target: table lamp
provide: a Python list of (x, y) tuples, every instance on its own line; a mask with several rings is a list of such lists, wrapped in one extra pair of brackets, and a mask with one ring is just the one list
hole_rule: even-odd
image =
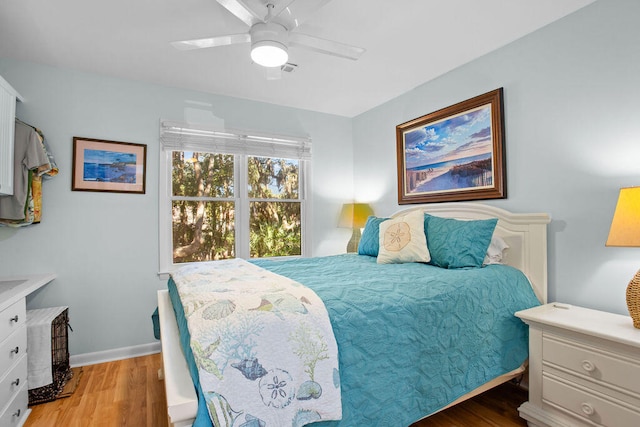
[(351, 238), (347, 246), (347, 253), (357, 252), (358, 246), (361, 236), (361, 228), (364, 227), (369, 216), (373, 214), (373, 210), (369, 204), (365, 203), (347, 203), (349, 204), (344, 204), (341, 212), (338, 227), (345, 228), (350, 228), (353, 230)]
[[(621, 188), (606, 245), (607, 246), (632, 247), (640, 247), (640, 187)], [(626, 292), (626, 300), (628, 309), (633, 321), (634, 327), (640, 329), (640, 269), (635, 275), (628, 285)]]

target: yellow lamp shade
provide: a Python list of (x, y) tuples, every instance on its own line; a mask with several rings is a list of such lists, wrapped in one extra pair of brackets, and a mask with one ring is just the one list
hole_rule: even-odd
[[(640, 247), (640, 187), (621, 188), (606, 245), (607, 246)], [(638, 271), (629, 283), (626, 290), (626, 303), (635, 328), (640, 329), (640, 271)]]
[(640, 187), (621, 188), (609, 234), (606, 244), (606, 246), (640, 247)]
[(373, 214), (373, 210), (369, 204), (365, 203), (347, 203), (349, 204), (344, 204), (341, 212), (338, 226), (345, 228), (362, 228), (364, 227), (369, 216)]

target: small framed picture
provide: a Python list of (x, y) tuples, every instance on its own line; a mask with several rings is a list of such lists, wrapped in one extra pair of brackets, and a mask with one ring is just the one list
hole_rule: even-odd
[(81, 191), (133, 193), (144, 194), (146, 177), (146, 145), (140, 144), (75, 137), (73, 138), (72, 191)]
[(506, 197), (506, 169), (504, 149), (503, 93), (500, 88), (396, 126), (398, 181), (398, 204), (460, 201), (484, 199), (497, 199)]

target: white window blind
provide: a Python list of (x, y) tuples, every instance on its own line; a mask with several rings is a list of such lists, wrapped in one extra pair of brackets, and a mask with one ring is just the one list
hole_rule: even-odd
[(196, 126), (189, 124), (162, 120), (160, 128), (160, 140), (163, 150), (202, 151), (214, 152), (226, 154), (239, 154), (269, 157), (311, 160), (311, 138), (265, 134), (238, 130), (226, 129), (224, 132), (200, 125)]

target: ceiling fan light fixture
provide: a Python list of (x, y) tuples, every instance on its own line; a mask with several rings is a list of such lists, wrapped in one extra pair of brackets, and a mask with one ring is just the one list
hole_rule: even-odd
[(288, 59), (288, 50), (286, 45), (272, 40), (262, 40), (252, 44), (251, 53), (251, 59), (258, 64), (265, 67), (279, 67), (287, 63)]
[(288, 59), (288, 32), (283, 26), (273, 22), (258, 23), (253, 25), (250, 31), (251, 39), (251, 59), (256, 63), (265, 67), (279, 67), (285, 64)]

